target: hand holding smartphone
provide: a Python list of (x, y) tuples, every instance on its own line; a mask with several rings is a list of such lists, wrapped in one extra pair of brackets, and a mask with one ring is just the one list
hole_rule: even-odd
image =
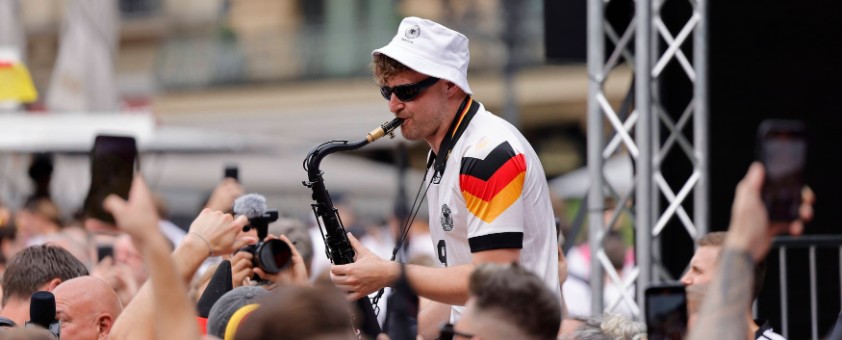
[(138, 162), (138, 153), (134, 137), (122, 136), (98, 135), (90, 155), (91, 161), (91, 184), (84, 204), (84, 208), (86, 217), (95, 218), (107, 223), (114, 225), (115, 221), (111, 214), (104, 210), (102, 203), (109, 194), (115, 194), (127, 200)]
[(766, 174), (762, 197), (772, 222), (788, 222), (798, 219), (801, 202), (801, 191), (805, 184), (805, 171), (807, 147), (805, 126), (802, 122), (794, 120), (784, 120), (770, 119), (762, 122), (758, 129), (758, 159), (764, 166)]

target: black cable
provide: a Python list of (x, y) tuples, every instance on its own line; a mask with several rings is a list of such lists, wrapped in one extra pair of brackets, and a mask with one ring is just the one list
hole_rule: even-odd
[[(421, 197), (421, 193), (430, 167), (427, 167), (420, 185), (417, 191), (410, 213), (402, 226), (400, 236), (397, 241), (391, 257), (390, 261), (394, 261), (398, 253), (405, 242), (412, 224), (414, 221), (426, 196), (426, 194), (430, 187), (429, 183), (424, 191), (423, 197), (419, 203), (419, 197)], [(385, 288), (381, 288), (372, 300), (372, 304), (375, 310), (375, 315), (379, 315), (379, 307), (378, 303), (385, 291)]]

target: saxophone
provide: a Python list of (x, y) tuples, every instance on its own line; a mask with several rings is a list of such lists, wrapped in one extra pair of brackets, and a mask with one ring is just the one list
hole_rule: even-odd
[[(326, 256), (335, 264), (346, 264), (354, 262), (355, 253), (347, 237), (346, 232), (338, 213), (331, 200), (324, 183), (323, 174), (319, 167), (323, 158), (332, 153), (342, 151), (348, 151), (358, 149), (386, 135), (394, 138), (394, 130), (401, 125), (403, 119), (395, 118), (370, 132), (365, 138), (352, 142), (341, 140), (333, 140), (320, 144), (309, 153), (305, 159), (303, 166), (308, 175), (308, 181), (303, 181), (304, 185), (312, 190), (312, 199), (316, 202), (311, 204), (325, 244)], [(379, 324), (371, 302), (367, 296), (356, 301), (361, 313), (362, 320), (354, 323), (359, 332), (373, 339), (381, 332)]]

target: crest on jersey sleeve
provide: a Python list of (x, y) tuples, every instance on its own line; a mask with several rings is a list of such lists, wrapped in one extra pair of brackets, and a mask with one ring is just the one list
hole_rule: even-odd
[(508, 141), (498, 144), (484, 159), (469, 157), (462, 157), (460, 172), (460, 186), (468, 211), (487, 223), (491, 223), (521, 196), (526, 174), (526, 161), (523, 153), (516, 153)]

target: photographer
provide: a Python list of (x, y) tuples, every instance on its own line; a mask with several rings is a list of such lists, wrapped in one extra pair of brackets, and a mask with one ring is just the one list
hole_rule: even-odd
[[(279, 238), (269, 233), (269, 225), (278, 221), (279, 217), (277, 210), (267, 208), (265, 197), (257, 194), (248, 194), (239, 197), (234, 201), (233, 210), (236, 215), (246, 217), (249, 221), (243, 231), (257, 236), (260, 241), (258, 243), (241, 248), (231, 255), (232, 275), (234, 287), (253, 284), (252, 280), (256, 280), (255, 284), (265, 284), (288, 283), (296, 282), (301, 283), (307, 282), (307, 270), (303, 258), (295, 247), (296, 242), (292, 242), (288, 237), (283, 235)], [(290, 230), (280, 229), (286, 231)]]

